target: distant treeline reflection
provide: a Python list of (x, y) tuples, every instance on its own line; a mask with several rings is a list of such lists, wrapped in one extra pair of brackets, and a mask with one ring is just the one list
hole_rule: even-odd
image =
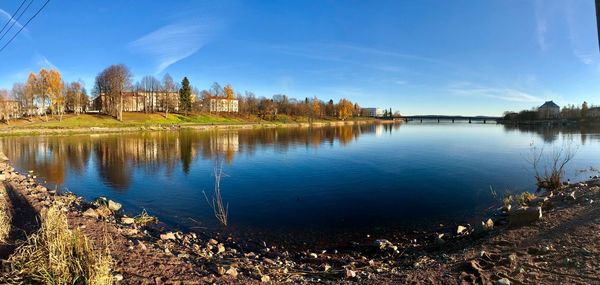
[(600, 140), (600, 126), (596, 125), (577, 125), (555, 126), (531, 125), (512, 125), (508, 124), (504, 126), (505, 131), (517, 131), (527, 133), (533, 133), (537, 135), (547, 143), (551, 143), (557, 140), (560, 136), (569, 137), (575, 140), (579, 135), (579, 139), (582, 145), (584, 145), (591, 139)]
[(148, 174), (156, 174), (163, 170), (169, 176), (180, 167), (185, 174), (189, 173), (192, 163), (195, 159), (212, 160), (218, 156), (223, 157), (225, 162), (229, 164), (233, 162), (235, 156), (240, 154), (253, 155), (257, 150), (272, 149), (277, 152), (287, 152), (291, 147), (304, 145), (311, 148), (317, 148), (324, 145), (332, 145), (336, 142), (343, 146), (357, 139), (361, 134), (372, 133), (386, 133), (399, 128), (401, 124), (363, 124), (313, 128), (293, 128), (203, 131), (184, 130), (177, 132), (122, 133), (118, 134), (34, 137), (2, 137), (0, 148), (10, 157), (12, 161), (25, 170), (35, 170), (37, 176), (52, 184), (60, 185), (64, 183), (67, 170), (82, 175), (86, 171), (97, 171), (102, 180), (118, 190), (125, 190), (129, 187), (134, 171), (143, 171)]

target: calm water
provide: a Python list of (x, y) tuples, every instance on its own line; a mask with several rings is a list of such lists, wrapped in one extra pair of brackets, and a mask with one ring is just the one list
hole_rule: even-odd
[[(479, 222), (494, 201), (490, 194), (490, 185), (499, 192), (506, 190), (517, 192), (535, 190), (531, 169), (526, 161), (532, 142), (549, 150), (568, 142), (579, 149), (566, 174), (573, 179), (582, 179), (594, 173), (578, 173), (577, 170), (600, 166), (600, 129), (518, 129), (492, 124), (411, 123), (399, 125), (373, 125), (283, 129), (159, 132), (152, 133), (0, 138), (1, 148), (21, 171), (34, 169), (37, 176), (51, 188), (67, 189), (88, 199), (106, 196), (123, 203), (127, 212), (134, 215), (144, 209), (170, 225), (187, 229), (198, 229), (266, 239), (287, 238), (327, 241), (343, 237), (349, 234), (387, 236), (403, 231), (431, 225)], [(219, 227), (204, 197), (203, 190), (210, 194), (214, 183), (213, 168), (217, 160), (222, 160), (227, 177), (222, 178), (223, 199), (229, 206), (229, 227), (225, 230)]]

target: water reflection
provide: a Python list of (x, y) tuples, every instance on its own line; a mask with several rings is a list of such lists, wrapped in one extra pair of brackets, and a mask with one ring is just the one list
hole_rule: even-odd
[(588, 141), (589, 138), (595, 137), (598, 131), (598, 126), (579, 125), (557, 126), (524, 125), (503, 125), (505, 131), (508, 132), (530, 133), (538, 135), (545, 143), (552, 143), (562, 137), (571, 140), (579, 136), (581, 145), (585, 145)]
[[(117, 191), (126, 191), (130, 186), (135, 171), (142, 171), (146, 174), (154, 175), (164, 168), (168, 178), (180, 164), (182, 173), (188, 174), (195, 159), (212, 160), (223, 157), (226, 164), (233, 163), (235, 156), (242, 154), (252, 156), (259, 149), (272, 148), (278, 152), (285, 153), (293, 146), (304, 145), (309, 148), (318, 148), (324, 145), (333, 145), (337, 142), (342, 146), (350, 144), (362, 134), (371, 133), (383, 134), (399, 128), (401, 124), (362, 124), (317, 128), (292, 128), (245, 130), (218, 130), (201, 132), (189, 130), (184, 130), (177, 132), (156, 132), (140, 133), (36, 137), (5, 137), (0, 140), (0, 147), (18, 165), (25, 169), (35, 169), (37, 175), (44, 178), (48, 183), (60, 185), (64, 183), (67, 170), (75, 174), (82, 175), (90, 169), (95, 169), (102, 180)], [(91, 160), (95, 167), (87, 168)]]

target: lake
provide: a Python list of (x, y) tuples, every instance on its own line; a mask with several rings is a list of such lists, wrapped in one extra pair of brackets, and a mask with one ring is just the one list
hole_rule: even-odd
[[(27, 137), (2, 137), (0, 146), (20, 171), (34, 170), (40, 182), (46, 181), (46, 187), (71, 191), (90, 200), (102, 195), (123, 203), (125, 212), (134, 215), (145, 210), (169, 225), (180, 229), (214, 232), (246, 238), (255, 238), (276, 242), (329, 243), (369, 236), (392, 238), (404, 232), (444, 225), (451, 226), (467, 223), (475, 224), (486, 218), (490, 209), (499, 204), (491, 195), (490, 186), (500, 194), (509, 192), (536, 191), (532, 167), (526, 160), (531, 154), (531, 144), (548, 152), (567, 144), (577, 151), (575, 158), (567, 167), (566, 176), (573, 180), (582, 180), (597, 173), (579, 171), (600, 166), (600, 128), (519, 128), (493, 124), (465, 123), (410, 122), (401, 124), (368, 124), (310, 128), (294, 128), (198, 131), (190, 130), (157, 132)], [(221, 182), (222, 198), (229, 208), (229, 224), (227, 228), (220, 226), (208, 204), (204, 193), (211, 195), (215, 179), (213, 171), (217, 162), (222, 162), (223, 176)]]

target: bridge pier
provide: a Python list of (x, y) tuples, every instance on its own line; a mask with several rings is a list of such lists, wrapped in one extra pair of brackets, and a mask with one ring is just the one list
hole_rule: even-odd
[(486, 124), (486, 120), (483, 120), (483, 123)]
[(452, 123), (455, 123), (455, 119), (452, 119)]
[(424, 122), (422, 121), (424, 120), (420, 119), (420, 123)]
[(437, 122), (440, 123), (440, 119), (438, 117)]
[(471, 118), (470, 120), (469, 118), (469, 124), (473, 123), (472, 122)]

